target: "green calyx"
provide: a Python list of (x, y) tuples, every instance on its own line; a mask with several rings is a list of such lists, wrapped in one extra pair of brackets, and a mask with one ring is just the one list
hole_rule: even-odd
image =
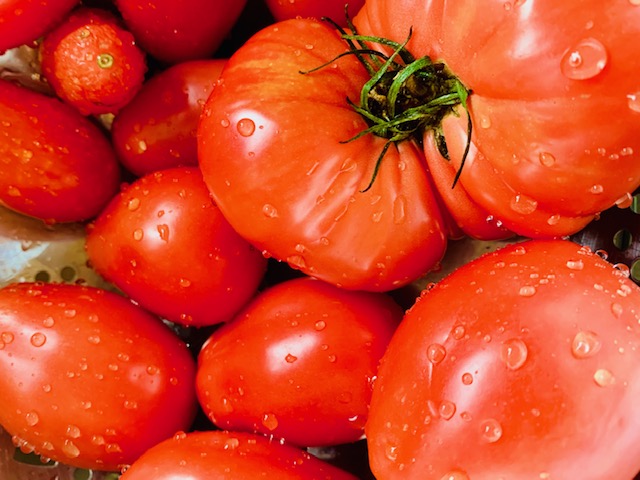
[[(412, 139), (420, 144), (425, 131), (434, 130), (440, 153), (449, 160), (446, 142), (441, 131), (442, 120), (449, 114), (455, 114), (456, 105), (462, 105), (467, 113), (468, 121), (468, 141), (461, 164), (454, 179), (453, 186), (457, 183), (469, 150), (472, 124), (467, 107), (468, 96), (472, 93), (441, 63), (434, 63), (427, 55), (417, 59), (405, 48), (411, 37), (411, 30), (405, 42), (401, 44), (384, 38), (359, 35), (347, 15), (348, 28), (352, 33), (348, 33), (333, 21), (326, 19), (336, 27), (350, 49), (329, 62), (303, 74), (307, 74), (327, 66), (338, 58), (348, 55), (355, 55), (369, 73), (370, 78), (362, 87), (358, 104), (347, 98), (349, 104), (370, 126), (343, 143), (353, 141), (369, 133), (387, 139), (376, 163), (370, 183), (362, 192), (369, 190), (376, 178), (383, 158), (391, 144)], [(391, 48), (392, 53), (388, 55), (369, 46), (375, 44)]]

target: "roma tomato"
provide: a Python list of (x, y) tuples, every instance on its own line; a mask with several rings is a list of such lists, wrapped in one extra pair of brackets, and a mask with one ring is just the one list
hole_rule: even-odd
[(228, 320), (252, 297), (259, 285), (266, 270), (267, 260), (235, 232), (212, 201), (198, 169), (191, 167), (179, 167), (147, 175), (139, 179), (115, 197), (88, 229), (86, 248), (91, 265), (97, 271), (146, 309), (177, 323), (197, 326), (210, 325)]
[(197, 389), (199, 399), (205, 413), (218, 426), (224, 429), (259, 432), (275, 436), (301, 446), (323, 446), (352, 442), (361, 438), (368, 411), (372, 383), (378, 363), (404, 311), (383, 293), (346, 291), (329, 284), (306, 277), (283, 282), (264, 291), (231, 321), (215, 331), (205, 344), (198, 358)]
[(321, 66), (346, 50), (346, 45), (333, 27), (315, 20), (300, 19), (280, 22), (257, 33), (231, 57), (218, 85), (209, 97), (199, 125), (199, 162), (206, 182), (219, 207), (234, 228), (257, 247), (307, 274), (347, 288), (383, 291), (401, 286), (421, 276), (441, 259), (446, 246), (446, 232), (421, 150), (412, 142), (390, 143), (374, 182), (368, 190), (378, 158), (387, 140), (377, 136), (369, 135), (344, 143), (368, 127), (364, 119), (347, 105), (345, 98), (358, 99), (362, 85), (369, 79), (367, 71), (354, 56), (342, 58), (325, 68), (306, 74), (300, 73)]
[[(264, 0), (275, 20), (280, 21), (301, 17), (314, 17), (316, 18), (327, 17), (335, 21), (339, 24), (346, 26), (345, 15), (345, 0), (297, 0), (293, 1), (287, 0)], [(357, 0), (348, 2), (348, 7), (350, 12), (356, 12), (364, 5), (364, 0)]]
[(273, 478), (285, 480), (357, 480), (354, 476), (328, 464), (294, 447), (255, 434), (220, 431), (208, 431), (204, 432), (180, 433), (150, 449), (121, 476), (122, 480), (172, 480), (178, 478), (188, 478), (192, 480), (206, 480), (214, 478), (230, 478), (230, 471), (234, 480), (253, 480), (257, 478)]
[(640, 469), (640, 413), (636, 405), (640, 392), (640, 289), (626, 275), (586, 248), (565, 240), (533, 240), (505, 247), (465, 265), (425, 292), (407, 313), (383, 357), (374, 388), (369, 419), (366, 428), (372, 470), (378, 479), (470, 479), (474, 480), (544, 478), (599, 480), (611, 478), (632, 478)]
[(116, 5), (128, 27), (134, 34), (140, 46), (151, 55), (160, 61), (173, 64), (188, 60), (208, 58), (214, 53), (231, 30), (246, 4), (246, 0), (185, 0), (178, 2), (171, 0), (115, 0)]
[[(461, 163), (468, 140), (467, 114), (458, 106), (458, 115), (447, 115), (439, 130), (426, 132), (425, 143), (430, 169), (462, 170), (458, 186), (482, 209), (516, 233), (528, 236), (561, 236), (579, 231), (598, 213), (612, 206), (640, 185), (640, 136), (640, 92), (633, 72), (637, 71), (635, 40), (640, 34), (640, 10), (630, 1), (602, 2), (595, 0), (580, 2), (471, 0), (455, 2), (414, 0), (375, 0), (367, 3), (354, 20), (359, 33), (404, 42), (413, 26), (413, 35), (406, 47), (417, 57), (429, 56), (434, 62), (442, 63), (472, 92), (467, 103), (473, 127), (470, 150), (463, 167)], [(443, 137), (446, 141), (448, 161), (434, 147)]]
[(134, 461), (147, 449), (178, 431), (189, 428), (197, 408), (194, 387), (195, 363), (184, 343), (158, 319), (115, 293), (84, 286), (24, 283), (11, 285), (0, 290), (0, 388), (3, 393), (0, 399), (0, 424), (11, 434), (22, 449), (74, 466), (103, 470), (115, 470)]
[(109, 141), (99, 128), (73, 108), (56, 99), (13, 84), (5, 80), (0, 80), (0, 154), (3, 164), (0, 170), (0, 202), (9, 208), (24, 214), (42, 219), (50, 223), (82, 221), (96, 216), (118, 190), (120, 179), (120, 167)]
[(210, 60), (197, 60), (179, 63), (153, 76), (127, 106), (118, 113), (113, 122), (111, 131), (113, 144), (119, 159), (128, 170), (138, 176), (171, 167), (197, 165), (197, 150), (196, 131), (199, 117), (205, 102), (212, 90), (226, 62), (223, 58)]

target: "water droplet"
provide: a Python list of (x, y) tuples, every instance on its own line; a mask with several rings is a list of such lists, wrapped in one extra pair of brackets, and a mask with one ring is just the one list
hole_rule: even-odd
[(623, 307), (620, 303), (615, 302), (611, 304), (611, 311), (616, 318), (620, 318), (624, 312), (624, 308)]
[(440, 480), (470, 480), (470, 478), (465, 472), (458, 470), (454, 470), (456, 471), (451, 471), (442, 476)]
[(555, 156), (550, 153), (546, 152), (541, 152), (539, 156), (540, 163), (544, 166), (549, 167), (555, 166), (556, 160)]
[(462, 383), (465, 385), (471, 385), (473, 382), (473, 376), (472, 374), (467, 372), (462, 375)]
[(522, 194), (519, 194), (512, 197), (510, 204), (510, 208), (515, 212), (525, 215), (535, 212), (538, 206), (538, 202), (532, 198)]
[(286, 260), (292, 268), (301, 270), (305, 268), (306, 268), (306, 262), (303, 256), (301, 255), (292, 255), (288, 257), (287, 256)]
[(631, 94), (627, 95), (628, 102), (628, 106), (632, 111), (640, 113), (640, 92), (638, 92)]
[(157, 366), (153, 365), (149, 365), (146, 369), (147, 374), (151, 375), (155, 375), (159, 372), (159, 368)]
[(407, 200), (404, 195), (398, 195), (394, 201), (393, 208), (393, 216), (394, 224), (399, 225), (404, 223), (406, 216), (406, 212)]
[(480, 127), (484, 129), (487, 129), (491, 127), (491, 121), (489, 117), (485, 116), (481, 116), (480, 119)]
[(288, 353), (285, 358), (285, 361), (290, 364), (295, 362), (298, 358), (298, 357), (290, 353)]
[(483, 440), (489, 443), (494, 443), (498, 441), (502, 436), (503, 432), (501, 424), (497, 420), (493, 419), (487, 419), (482, 422), (480, 427)]
[(98, 335), (91, 335), (86, 339), (90, 342), (89, 343), (96, 345), (100, 343), (101, 339)]
[(326, 327), (326, 322), (322, 320), (316, 321), (314, 326), (317, 331), (321, 331), (325, 329)]
[(604, 190), (603, 186), (599, 184), (594, 184), (596, 185), (591, 186), (589, 190), (590, 193), (593, 194), (597, 195), (602, 194)]
[(242, 118), (244, 119), (239, 120), (236, 127), (238, 132), (241, 136), (248, 137), (252, 135), (255, 131), (255, 124), (252, 119), (246, 118)]
[(43, 346), (46, 342), (46, 337), (43, 333), (39, 332), (37, 332), (32, 335), (30, 339), (30, 343), (35, 347), (39, 347)]
[(583, 261), (579, 259), (580, 260), (570, 260), (566, 262), (566, 265), (569, 269), (578, 271), (583, 269), (584, 265)]
[(144, 233), (142, 229), (139, 228), (134, 230), (132, 235), (134, 239), (134, 240), (139, 241), (143, 239)]
[(513, 338), (502, 343), (500, 355), (502, 360), (510, 370), (517, 370), (527, 361), (528, 351), (526, 344), (521, 339)]
[(451, 333), (453, 338), (456, 340), (460, 340), (465, 336), (466, 330), (465, 332), (465, 327), (462, 325), (456, 325), (453, 329)]
[(2, 334), (0, 334), (0, 338), (4, 344), (9, 344), (13, 342), (14, 338), (14, 337), (13, 333), (9, 332), (2, 332)]
[(607, 369), (602, 368), (597, 370), (594, 374), (594, 380), (598, 386), (604, 387), (612, 385), (615, 381), (613, 374)]
[(67, 426), (66, 432), (66, 436), (70, 438), (76, 439), (80, 437), (81, 436), (81, 432), (79, 428), (79, 427), (71, 424)]
[(337, 360), (337, 356), (334, 354), (329, 354), (327, 358), (330, 363), (335, 363)]
[(179, 281), (179, 285), (184, 288), (190, 287), (192, 283), (189, 279), (184, 278), (180, 278)]
[(584, 80), (594, 77), (604, 70), (607, 63), (607, 53), (606, 49), (602, 43), (596, 39), (592, 38), (586, 38), (580, 41), (566, 52), (561, 61), (561, 72), (568, 78), (574, 80)]
[(278, 427), (278, 422), (277, 418), (274, 414), (270, 413), (266, 413), (263, 415), (262, 422), (263, 426), (265, 426), (269, 431), (273, 431), (274, 430)]
[(593, 356), (600, 349), (601, 343), (597, 334), (591, 331), (579, 331), (573, 339), (571, 349), (573, 356), (579, 359), (587, 358)]
[(37, 413), (32, 411), (28, 412), (25, 416), (25, 420), (27, 424), (27, 425), (32, 427), (36, 425), (39, 421), (39, 417)]
[(393, 445), (388, 445), (385, 449), (385, 454), (388, 460), (394, 462), (397, 460), (398, 454), (397, 450), (397, 446)]
[(129, 211), (133, 211), (137, 210), (140, 206), (141, 202), (139, 198), (135, 197), (131, 199), (127, 202), (127, 207)]
[(43, 320), (42, 325), (46, 328), (51, 328), (54, 326), (55, 322), (54, 318), (49, 316), (44, 319)]
[(169, 241), (170, 231), (169, 226), (166, 224), (158, 224), (156, 227), (157, 230), (160, 238), (162, 241), (167, 242)]
[(427, 352), (427, 357), (430, 362), (434, 364), (437, 364), (443, 361), (446, 356), (446, 350), (444, 346), (440, 344), (435, 343), (428, 346)]
[(62, 450), (65, 456), (71, 459), (76, 458), (80, 455), (80, 451), (78, 447), (71, 441), (69, 440), (65, 440), (63, 446), (62, 445)]
[(138, 404), (136, 401), (130, 400), (125, 400), (123, 404), (124, 408), (130, 410), (134, 410), (138, 408)]
[(221, 126), (225, 128), (229, 127), (230, 123), (228, 119), (222, 119), (220, 122)]
[(456, 406), (453, 402), (449, 401), (443, 401), (438, 408), (438, 412), (441, 418), (448, 420), (452, 418), (456, 410)]
[(278, 217), (278, 213), (276, 208), (273, 205), (269, 204), (264, 204), (262, 208), (262, 211), (265, 216), (269, 218), (274, 218)]
[(519, 295), (523, 297), (531, 297), (535, 295), (537, 291), (536, 287), (531, 285), (521, 286), (518, 292)]

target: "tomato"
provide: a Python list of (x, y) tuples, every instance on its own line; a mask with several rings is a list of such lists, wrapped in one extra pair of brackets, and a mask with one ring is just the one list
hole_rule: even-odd
[(3, 0), (0, 4), (0, 54), (8, 49), (35, 41), (58, 23), (80, 1), (76, 0), (52, 0), (44, 2), (37, 0)]
[(42, 72), (58, 96), (75, 107), (85, 115), (92, 114), (115, 113), (132, 99), (142, 85), (146, 69), (145, 54), (136, 45), (132, 34), (123, 28), (117, 18), (105, 10), (94, 8), (80, 8), (75, 11), (56, 28), (45, 36), (40, 48)]
[(312, 456), (296, 448), (259, 435), (244, 433), (220, 431), (208, 431), (178, 434), (150, 449), (121, 476), (122, 480), (135, 480), (188, 478), (192, 480), (202, 480), (214, 478), (231, 478), (239, 480), (252, 480), (258, 478), (275, 478), (285, 480), (355, 480), (355, 477)]
[(371, 394), (371, 386), (379, 361), (404, 311), (383, 293), (346, 291), (318, 280), (302, 277), (275, 285), (258, 296), (230, 322), (215, 331), (205, 344), (199, 355), (196, 381), (198, 397), (205, 413), (221, 429), (262, 432), (304, 446), (334, 445), (356, 441), (362, 436)]
[(151, 55), (162, 62), (173, 64), (188, 60), (207, 58), (215, 52), (240, 16), (247, 0), (224, 1), (218, 0), (184, 0), (180, 2), (169, 0), (115, 0), (116, 5), (128, 27), (134, 34), (140, 46)]
[(392, 144), (383, 159), (376, 179), (368, 190), (376, 162), (387, 139), (371, 135), (343, 143), (367, 127), (365, 120), (346, 104), (346, 98), (357, 99), (369, 75), (354, 56), (342, 58), (332, 65), (309, 74), (300, 74), (330, 61), (347, 48), (332, 27), (315, 20), (300, 20), (281, 22), (258, 32), (231, 57), (218, 85), (208, 99), (199, 126), (199, 162), (206, 182), (219, 207), (234, 229), (258, 248), (307, 274), (350, 289), (389, 290), (410, 282), (434, 267), (443, 255), (446, 244), (446, 232), (421, 149), (411, 142)]
[(3, 394), (0, 400), (0, 424), (13, 436), (20, 447), (58, 461), (80, 467), (113, 470), (132, 462), (147, 449), (178, 431), (189, 428), (195, 413), (196, 402), (194, 388), (195, 363), (185, 344), (156, 318), (115, 293), (94, 288), (68, 284), (20, 283), (0, 289), (0, 388)]
[(198, 169), (193, 167), (179, 167), (147, 175), (139, 179), (118, 195), (89, 227), (86, 245), (87, 254), (93, 268), (145, 308), (174, 322), (187, 325), (204, 326), (228, 320), (251, 298), (258, 287), (266, 270), (267, 260), (235, 232), (212, 201)]
[(414, 479), (579, 478), (587, 480), (610, 478), (632, 478), (640, 468), (640, 413), (636, 407), (640, 389), (640, 289), (625, 274), (583, 246), (564, 240), (533, 240), (508, 246), (465, 265), (424, 293), (405, 316), (383, 357), (374, 389), (366, 431), (373, 474), (380, 479)]
[(204, 104), (215, 84), (226, 61), (222, 58), (211, 60), (196, 60), (177, 64), (153, 76), (128, 105), (117, 114), (113, 122), (111, 132), (114, 147), (120, 160), (128, 170), (139, 176), (166, 168), (188, 165), (197, 166), (197, 155), (196, 128)]
[(96, 216), (116, 192), (120, 181), (120, 169), (111, 145), (102, 131), (93, 123), (81, 115), (74, 109), (58, 100), (13, 84), (5, 80), (0, 80), (0, 155), (4, 164), (0, 171), (0, 202), (11, 209), (50, 222), (71, 222), (85, 220)]
[[(473, 126), (470, 151), (462, 170), (459, 185), (478, 205), (509, 229), (526, 236), (561, 236), (579, 231), (598, 213), (610, 207), (640, 186), (640, 163), (636, 161), (640, 148), (640, 97), (634, 76), (636, 51), (633, 45), (640, 32), (640, 10), (631, 2), (552, 2), (473, 0), (456, 2), (401, 0), (374, 0), (367, 3), (354, 20), (359, 33), (404, 42), (412, 25), (413, 35), (407, 46), (415, 57), (428, 56), (434, 61), (443, 62), (472, 93), (467, 101)], [(458, 116), (448, 115), (441, 126), (450, 159), (432, 153), (438, 135), (427, 131), (425, 143), (429, 165), (443, 164), (454, 171), (460, 169), (468, 139), (466, 114), (458, 106)]]
[[(342, 25), (346, 25), (345, 16), (345, 6), (346, 2), (342, 0), (297, 0), (293, 1), (287, 0), (265, 0), (265, 2), (276, 21), (281, 21), (298, 17), (314, 17), (316, 18), (327, 17)], [(357, 0), (348, 3), (348, 11), (355, 14), (364, 4), (364, 0)]]

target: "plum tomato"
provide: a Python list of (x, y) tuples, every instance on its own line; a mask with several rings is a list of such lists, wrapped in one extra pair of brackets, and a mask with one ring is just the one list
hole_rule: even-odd
[(371, 385), (375, 376), (379, 360), (402, 316), (403, 310), (386, 294), (343, 290), (319, 280), (304, 277), (280, 283), (262, 292), (231, 321), (215, 331), (205, 343), (199, 355), (196, 384), (198, 397), (205, 413), (221, 429), (259, 432), (281, 438), (296, 445), (307, 446), (333, 445), (355, 441), (362, 437), (371, 394)]
[(99, 213), (118, 190), (121, 175), (120, 167), (110, 143), (103, 131), (73, 108), (59, 100), (0, 79), (0, 154), (3, 164), (0, 170), (0, 203), (11, 209), (27, 215), (42, 219), (49, 223), (82, 221), (92, 218)]
[(7, 286), (0, 290), (0, 392), (0, 425), (14, 436), (14, 442), (24, 451), (32, 451), (45, 457), (78, 467), (112, 471), (132, 463), (148, 448), (180, 431), (190, 428), (197, 406), (194, 385), (195, 361), (184, 343), (157, 318), (115, 293), (91, 287), (69, 284), (20, 283)]
[(585, 247), (566, 240), (532, 240), (508, 246), (466, 264), (422, 294), (406, 314), (383, 357), (374, 388), (366, 431), (372, 470), (378, 479), (471, 479), (475, 480), (547, 478), (595, 480), (632, 478), (640, 469), (640, 412), (637, 407), (640, 390), (640, 289), (622, 272)]
[(143, 307), (167, 319), (180, 324), (197, 326), (210, 325), (228, 320), (254, 295), (266, 271), (267, 260), (233, 230), (212, 201), (199, 170), (195, 167), (178, 167), (145, 175), (124, 189), (88, 227), (86, 250), (92, 267)]
[(197, 166), (197, 150), (196, 131), (199, 117), (205, 102), (217, 81), (221, 71), (226, 62), (224, 58), (182, 62), (156, 74), (147, 81), (132, 101), (117, 114), (113, 121), (111, 131), (113, 145), (120, 161), (133, 174), (140, 176), (156, 171), (177, 166)]

